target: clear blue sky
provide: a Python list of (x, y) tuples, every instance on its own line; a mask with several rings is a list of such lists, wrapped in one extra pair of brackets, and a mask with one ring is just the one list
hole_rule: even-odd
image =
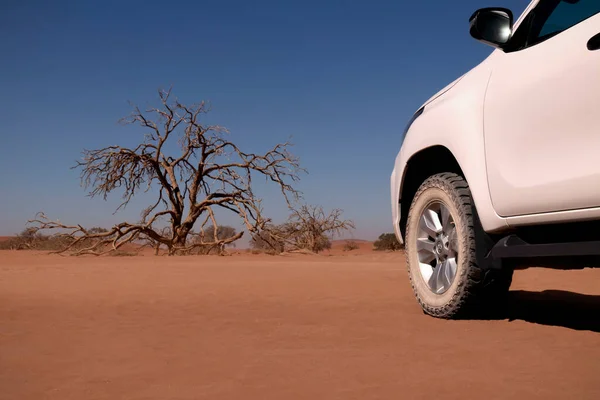
[[(5, 0), (0, 3), (0, 81), (2, 88), (0, 166), (0, 236), (21, 231), (27, 219), (40, 210), (64, 222), (77, 222), (90, 226), (107, 226), (119, 220), (136, 220), (147, 199), (139, 198), (123, 211), (111, 215), (120, 198), (117, 192), (107, 202), (87, 197), (72, 166), (83, 148), (94, 148), (115, 144), (133, 144), (139, 137), (136, 130), (118, 125), (117, 120), (130, 112), (128, 100), (143, 105), (155, 100), (157, 88), (173, 85), (174, 94), (184, 102), (208, 100), (212, 105), (209, 121), (227, 127), (242, 148), (260, 152), (292, 135), (293, 149), (309, 172), (299, 184), (307, 202), (345, 209), (345, 216), (356, 221), (355, 238), (373, 239), (383, 232), (392, 232), (389, 198), (389, 178), (399, 144), (399, 136), (412, 113), (430, 96), (486, 57), (492, 49), (473, 40), (468, 33), (468, 18), (475, 9), (488, 6), (509, 6), (518, 16), (529, 0), (393, 1), (109, 1), (39, 1)], [(265, 206), (276, 220), (283, 220), (286, 210), (274, 191), (265, 189)]]

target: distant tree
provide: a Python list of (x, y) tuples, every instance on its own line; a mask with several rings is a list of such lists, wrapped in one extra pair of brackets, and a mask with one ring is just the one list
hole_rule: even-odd
[[(135, 147), (110, 146), (94, 150), (83, 150), (83, 159), (73, 167), (81, 169), (81, 181), (91, 197), (100, 196), (105, 199), (115, 190), (123, 190), (123, 200), (117, 209), (125, 207), (138, 192), (158, 188), (156, 201), (142, 212), (140, 221), (136, 223), (122, 222), (103, 232), (88, 230), (79, 225), (67, 225), (49, 220), (42, 212), (30, 222), (37, 230), (59, 230), (61, 235), (72, 240), (60, 252), (72, 250), (74, 254), (99, 254), (116, 250), (125, 243), (143, 239), (155, 246), (166, 246), (169, 255), (184, 254), (197, 247), (210, 246), (222, 246), (235, 242), (243, 236), (243, 231), (227, 237), (206, 236), (207, 241), (189, 241), (190, 232), (195, 228), (201, 233), (210, 225), (219, 227), (214, 210), (219, 209), (235, 213), (243, 222), (250, 233), (259, 232), (268, 221), (263, 215), (260, 200), (252, 190), (251, 180), (261, 176), (278, 186), (287, 203), (299, 198), (299, 192), (292, 187), (302, 169), (297, 158), (288, 151), (289, 143), (277, 144), (264, 154), (245, 153), (233, 142), (226, 138), (227, 130), (223, 127), (205, 124), (200, 118), (209, 111), (204, 102), (188, 106), (171, 99), (171, 90), (159, 92), (160, 106), (143, 111), (136, 107), (128, 118), (121, 119), (123, 123), (140, 125), (146, 133), (142, 142)], [(177, 142), (179, 146), (179, 153), (170, 153)], [(90, 244), (80, 248), (83, 242)]]
[(379, 251), (386, 250), (396, 251), (402, 249), (402, 246), (397, 239), (394, 233), (382, 233), (374, 243), (374, 249)]
[(230, 246), (235, 247), (235, 242), (230, 242), (229, 239), (237, 235), (236, 229), (230, 226), (218, 226), (212, 225), (205, 227), (199, 234), (193, 234), (194, 238), (192, 242), (201, 244), (197, 249), (199, 254), (210, 254), (214, 252), (218, 254), (223, 254), (225, 250), (225, 246)]

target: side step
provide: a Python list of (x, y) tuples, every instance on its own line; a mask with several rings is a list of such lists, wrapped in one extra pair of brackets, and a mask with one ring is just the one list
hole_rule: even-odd
[(485, 258), (483, 264), (483, 268), (501, 268), (500, 260), (510, 258), (525, 258), (548, 257), (581, 256), (600, 256), (600, 241), (571, 242), (559, 243), (530, 244), (515, 235), (510, 235), (497, 242)]

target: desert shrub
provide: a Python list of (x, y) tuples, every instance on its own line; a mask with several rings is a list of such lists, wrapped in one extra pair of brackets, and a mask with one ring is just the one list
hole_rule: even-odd
[(186, 253), (181, 254), (194, 255), (224, 255), (224, 246), (212, 245), (198, 245), (193, 248)]
[(26, 228), (16, 236), (5, 241), (0, 242), (0, 249), (17, 250), (57, 250), (64, 246), (68, 245), (73, 239), (61, 236), (49, 235), (44, 235), (33, 228)]
[(297, 235), (295, 242), (296, 248), (303, 250), (309, 250), (315, 253), (318, 253), (322, 251), (331, 249), (332, 246), (330, 238), (324, 233), (316, 232), (312, 232), (308, 231)]
[(121, 250), (117, 250), (106, 254), (111, 256), (120, 257), (136, 256), (138, 254), (135, 252)]
[(394, 233), (382, 233), (374, 243), (374, 249), (379, 251), (383, 251), (387, 250), (396, 251), (402, 249), (403, 247), (399, 242), (396, 237)]
[(286, 223), (279, 225), (266, 225), (257, 233), (252, 236), (251, 243), (252, 248), (259, 249), (270, 249), (280, 253), (284, 251), (306, 251), (314, 253), (318, 253), (324, 250), (331, 249), (332, 245), (330, 237), (355, 228), (352, 220), (345, 220), (341, 218), (342, 210), (336, 208), (327, 215), (321, 206), (303, 205), (299, 208), (292, 208), (291, 213)]
[(334, 209), (328, 215), (321, 206), (309, 205), (302, 205), (300, 208), (292, 209), (292, 213), (289, 218), (286, 224), (288, 237), (296, 248), (300, 250), (308, 250), (317, 253), (331, 248), (331, 242), (330, 237), (340, 235), (344, 232), (355, 228), (353, 221), (342, 219), (343, 210), (339, 209)]
[(353, 240), (347, 240), (344, 245), (343, 247), (343, 251), (350, 251), (355, 250), (359, 248), (359, 245)]
[(277, 253), (288, 251), (307, 250), (311, 252), (318, 253), (325, 250), (331, 249), (332, 245), (330, 239), (324, 232), (312, 231), (296, 224), (287, 223), (276, 226), (271, 226), (262, 231), (253, 235), (250, 244), (253, 249), (255, 249)]
[(250, 249), (249, 252), (254, 255), (266, 254), (267, 255), (277, 255), (281, 253), (273, 250), (263, 249)]
[(24, 248), (21, 246), (22, 242), (16, 237), (14, 237), (7, 240), (0, 241), (0, 250), (18, 250)]
[(100, 233), (104, 233), (108, 232), (108, 229), (100, 227), (93, 227), (89, 229), (88, 232), (92, 234)]
[(69, 245), (72, 241), (72, 239), (64, 237), (50, 236), (44, 236), (44, 237), (32, 243), (31, 249), (39, 250), (52, 251), (57, 251)]
[[(16, 236), (5, 241), (0, 242), (0, 249), (11, 250), (31, 250), (54, 251), (58, 251), (67, 247), (73, 243), (79, 236), (63, 235), (59, 233), (51, 235), (44, 235), (35, 228), (30, 227), (25, 229)], [(71, 249), (75, 250), (89, 246), (100, 239), (88, 238), (77, 242)], [(103, 228), (96, 227), (90, 229), (89, 232), (101, 233), (109, 231)]]
[(286, 234), (286, 229), (285, 225), (267, 225), (264, 229), (252, 235), (250, 242), (250, 247), (260, 253), (268, 252), (281, 253), (286, 250), (285, 241), (283, 238)]

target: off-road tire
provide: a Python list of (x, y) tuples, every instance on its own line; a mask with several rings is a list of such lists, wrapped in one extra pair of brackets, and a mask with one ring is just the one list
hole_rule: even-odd
[[(464, 178), (454, 173), (441, 173), (432, 176), (423, 182), (415, 194), (408, 214), (406, 230), (406, 253), (408, 273), (412, 288), (419, 304), (425, 313), (438, 318), (463, 318), (490, 315), (501, 311), (506, 303), (506, 296), (512, 280), (513, 269), (482, 269), (478, 266), (493, 244), (481, 227), (468, 185)], [(456, 227), (458, 256), (456, 276), (450, 288), (442, 294), (437, 294), (430, 290), (420, 273), (416, 244), (419, 221), (422, 211), (433, 202), (442, 202), (450, 211)]]

